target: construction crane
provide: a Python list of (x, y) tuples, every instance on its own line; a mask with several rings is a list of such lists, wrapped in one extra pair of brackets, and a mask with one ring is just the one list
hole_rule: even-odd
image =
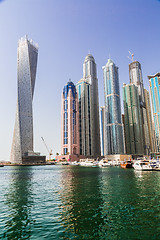
[(132, 59), (129, 57), (128, 57), (133, 63), (134, 59), (133, 61), (134, 53), (132, 53), (129, 51), (128, 51), (132, 58)]
[(53, 155), (52, 150), (52, 148), (50, 151), (43, 137), (41, 137), (42, 141), (43, 141), (46, 148), (49, 154), (49, 160), (51, 160), (51, 156)]

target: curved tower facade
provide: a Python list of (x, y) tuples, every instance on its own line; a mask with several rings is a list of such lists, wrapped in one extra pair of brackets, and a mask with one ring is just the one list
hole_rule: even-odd
[(61, 151), (62, 155), (78, 155), (80, 154), (79, 143), (79, 114), (78, 101), (78, 97), (75, 86), (70, 80), (64, 87), (63, 89), (62, 98), (62, 125), (61, 123), (62, 129), (62, 135), (61, 133), (62, 139), (62, 147)]
[(23, 163), (23, 157), (27, 156), (29, 152), (33, 152), (33, 123), (32, 106), (32, 102), (34, 91), (35, 82), (37, 65), (38, 49), (37, 44), (33, 44), (33, 40), (28, 40), (27, 36), (20, 39), (18, 45), (18, 71), (17, 75), (18, 79), (18, 87), (17, 91), (18, 95), (17, 100), (16, 117), (14, 131), (12, 146), (11, 155), (11, 162), (20, 164)]
[(105, 106), (105, 147), (104, 145), (105, 151), (105, 155), (116, 154), (124, 154), (123, 133), (121, 115), (121, 109), (120, 96), (119, 83), (118, 68), (110, 58), (107, 63), (103, 68), (104, 86)]

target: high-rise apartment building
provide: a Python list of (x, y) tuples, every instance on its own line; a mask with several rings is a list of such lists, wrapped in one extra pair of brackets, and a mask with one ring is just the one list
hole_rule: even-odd
[(123, 86), (123, 92), (124, 112), (124, 121), (125, 129), (124, 127), (125, 133), (125, 141), (126, 153), (128, 154), (139, 155), (143, 155), (144, 151), (142, 139), (143, 136), (141, 118), (140, 106), (138, 88), (135, 84), (130, 84), (126, 85), (125, 83)]
[(105, 106), (102, 106), (101, 109), (100, 113), (101, 115), (100, 114), (101, 118), (101, 155), (104, 156), (106, 155), (105, 146)]
[(150, 152), (154, 153), (157, 152), (156, 139), (155, 133), (155, 129), (153, 123), (151, 110), (150, 99), (149, 92), (145, 89), (144, 88), (145, 101), (147, 116), (148, 129), (149, 133), (150, 148), (148, 150), (150, 154)]
[(82, 79), (77, 83), (76, 87), (78, 95), (79, 109), (79, 129), (80, 135), (79, 133), (80, 143), (80, 154), (86, 156), (90, 156), (92, 155), (91, 142), (91, 123), (90, 104), (90, 84), (84, 81), (84, 79)]
[(150, 88), (151, 97), (152, 107), (153, 115), (155, 130), (156, 138), (157, 152), (160, 152), (160, 73), (156, 73), (158, 74), (148, 76)]
[(62, 134), (61, 133), (62, 140), (61, 138), (62, 146), (61, 144), (62, 148), (61, 151), (62, 155), (79, 155), (80, 153), (79, 140), (79, 114), (78, 97), (77, 92), (74, 83), (70, 81), (63, 87), (62, 100), (61, 118), (62, 120), (61, 128)]
[(126, 155), (126, 144), (125, 131), (125, 116), (126, 115), (122, 114), (122, 122), (123, 132), (123, 136), (124, 148), (124, 152)]
[(148, 154), (148, 149), (150, 148), (149, 135), (147, 121), (147, 115), (145, 102), (144, 89), (142, 74), (141, 65), (138, 61), (133, 61), (133, 62), (129, 64), (129, 73), (130, 83), (133, 83), (136, 87), (137, 85), (139, 98), (140, 108), (140, 114), (142, 126), (142, 130), (143, 134), (142, 139), (144, 151), (144, 154)]
[(119, 85), (119, 81), (118, 68), (110, 58), (107, 63), (103, 68), (104, 87), (105, 105), (105, 146), (104, 146), (106, 153), (106, 155), (117, 154), (122, 154), (124, 153), (123, 134), (122, 126), (121, 111), (120, 94)]
[(80, 135), (80, 154), (87, 156), (97, 157), (100, 156), (101, 151), (100, 150), (100, 134), (99, 113), (99, 106), (98, 87), (98, 83), (96, 65), (94, 58), (91, 54), (88, 54), (85, 59), (83, 66), (83, 78), (78, 82), (76, 86), (78, 94), (79, 102), (79, 113)]
[(17, 75), (18, 79), (18, 88), (17, 95), (18, 93), (17, 101), (16, 118), (12, 145), (11, 156), (11, 162), (14, 163), (22, 164), (26, 161), (31, 161), (37, 159), (38, 162), (41, 158), (38, 153), (33, 153), (33, 124), (32, 103), (36, 76), (37, 62), (38, 52), (38, 48), (37, 44), (34, 44), (32, 40), (29, 40), (26, 35), (25, 37), (20, 39), (18, 45), (18, 71)]

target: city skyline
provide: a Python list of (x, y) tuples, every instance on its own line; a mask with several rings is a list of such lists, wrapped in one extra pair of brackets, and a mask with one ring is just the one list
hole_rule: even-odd
[[(27, 34), (37, 41), (40, 47), (37, 77), (36, 93), (34, 97), (34, 122), (35, 150), (39, 150), (46, 155), (46, 150), (41, 138), (42, 135), (53, 152), (53, 153), (60, 152), (60, 122), (61, 90), (67, 79), (71, 78), (75, 83), (81, 78), (82, 72), (81, 64), (86, 55), (90, 51), (96, 60), (98, 73), (100, 102), (99, 106), (103, 106), (103, 74), (101, 69), (107, 60), (110, 54), (112, 58), (119, 67), (121, 97), (122, 95), (122, 84), (128, 82), (128, 65), (131, 61), (127, 58), (129, 50), (135, 52), (135, 58), (142, 64), (144, 85), (147, 90), (149, 90), (149, 85), (147, 75), (154, 74), (159, 71), (159, 46), (158, 37), (151, 40), (150, 33), (156, 32), (160, 18), (159, 14), (160, 4), (158, 1), (146, 0), (129, 2), (125, 0), (119, 1), (96, 1), (74, 2), (70, 0), (67, 3), (61, 0), (57, 2), (49, 0), (46, 2), (39, 0), (38, 4), (34, 1), (5, 0), (0, 3), (0, 28), (3, 36), (0, 40), (0, 50), (1, 54), (0, 61), (1, 85), (0, 108), (2, 115), (0, 120), (1, 124), (0, 135), (1, 133), (1, 149), (0, 160), (9, 160), (14, 125), (16, 100), (17, 62), (17, 42), (20, 37)], [(62, 60), (64, 63), (62, 72)], [(45, 18), (41, 17), (45, 14)], [(23, 21), (18, 20), (23, 18)]]

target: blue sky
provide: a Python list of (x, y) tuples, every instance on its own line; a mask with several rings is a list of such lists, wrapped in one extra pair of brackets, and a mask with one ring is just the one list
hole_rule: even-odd
[(34, 139), (35, 151), (39, 151), (43, 154), (47, 154), (44, 144), (40, 138), (43, 136), (47, 144), (53, 151), (53, 153), (60, 152), (60, 144), (61, 140), (60, 136), (61, 124), (60, 114), (62, 89), (70, 77), (74, 83), (79, 81), (82, 76), (82, 66), (85, 57), (90, 51), (94, 57), (97, 64), (99, 87), (100, 106), (104, 104), (103, 98), (103, 83), (102, 66), (106, 64), (109, 54), (119, 69), (119, 74), (121, 90), (123, 82), (129, 83), (128, 65), (131, 61), (127, 58), (129, 50), (135, 54), (135, 59), (141, 63), (144, 83), (146, 89), (149, 89), (147, 75), (154, 74), (160, 70), (160, 45), (159, 41), (160, 37), (159, 27), (160, 19), (160, 1), (155, 0), (66, 0), (5, 0), (0, 2), (0, 84), (0, 110), (1, 114), (0, 121), (0, 160), (8, 160), (10, 155), (11, 146), (14, 126), (17, 95), (17, 49), (18, 39), (26, 34), (39, 44), (39, 50), (37, 74), (33, 105), (34, 111)]

